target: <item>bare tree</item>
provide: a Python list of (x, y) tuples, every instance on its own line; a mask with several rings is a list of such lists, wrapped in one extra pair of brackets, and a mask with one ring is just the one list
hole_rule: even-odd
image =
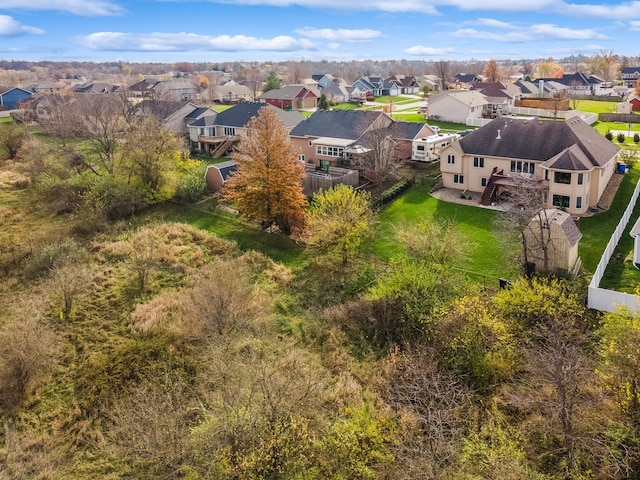
[(581, 469), (588, 469), (594, 458), (601, 458), (602, 428), (597, 417), (597, 408), (600, 401), (595, 386), (595, 368), (585, 349), (588, 343), (588, 338), (575, 323), (577, 319), (555, 317), (537, 328), (524, 351), (527, 362), (522, 381), (515, 390), (507, 395), (507, 403), (519, 409), (521, 415), (528, 417), (531, 424), (529, 442), (529, 448), (536, 451), (540, 457), (546, 457), (553, 465), (554, 473), (564, 475), (569, 478), (579, 475)]
[(525, 273), (532, 273), (532, 265), (535, 263), (543, 265), (543, 271), (549, 271), (549, 264), (552, 242), (549, 226), (549, 211), (546, 206), (547, 196), (547, 187), (538, 181), (523, 174), (521, 175), (512, 175), (511, 179), (514, 185), (510, 190), (513, 204), (511, 209), (505, 216), (499, 217), (497, 221), (502, 229), (516, 234), (521, 245), (521, 264)]
[(80, 133), (80, 116), (76, 98), (68, 95), (54, 94), (42, 98), (47, 112), (47, 115), (40, 120), (40, 124), (47, 133), (61, 140), (64, 147), (69, 139)]
[(387, 127), (371, 129), (366, 132), (362, 139), (363, 152), (354, 155), (353, 163), (362, 170), (367, 178), (376, 182), (382, 182), (390, 178), (394, 178), (398, 169), (402, 164), (402, 158), (401, 143), (394, 139), (397, 137), (397, 124), (392, 124)]
[(109, 174), (113, 175), (115, 166), (116, 154), (119, 142), (126, 130), (126, 119), (122, 113), (131, 110), (127, 107), (126, 98), (120, 95), (104, 94), (91, 94), (81, 99), (80, 112), (82, 123), (82, 133), (89, 141), (92, 147), (92, 151), (96, 154), (100, 161), (101, 165)]
[(470, 393), (456, 376), (443, 369), (434, 355), (427, 352), (413, 351), (400, 356), (392, 355), (384, 368), (388, 383), (383, 395), (392, 407), (402, 413), (410, 426), (401, 442), (397, 447), (397, 458), (402, 467), (394, 478), (435, 480), (439, 478), (447, 478), (446, 471), (455, 461), (460, 452), (462, 438), (466, 429), (467, 415), (470, 404)]
[(435, 73), (439, 78), (441, 88), (441, 92), (447, 90), (450, 74), (451, 76), (451, 65), (449, 61), (439, 60), (434, 63), (434, 69)]

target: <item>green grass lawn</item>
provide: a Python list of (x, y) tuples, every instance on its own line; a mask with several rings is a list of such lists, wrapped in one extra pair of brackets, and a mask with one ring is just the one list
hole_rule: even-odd
[(441, 201), (430, 195), (424, 185), (417, 185), (405, 195), (398, 199), (381, 211), (374, 241), (372, 246), (373, 252), (383, 260), (401, 259), (406, 257), (406, 253), (396, 240), (394, 232), (396, 226), (408, 221), (413, 222), (443, 220), (449, 220), (454, 222), (458, 231), (468, 242), (468, 257), (460, 267), (467, 271), (482, 274), (473, 278), (477, 280), (491, 282), (500, 277), (514, 278), (517, 274), (517, 266), (513, 261), (515, 250), (505, 251), (504, 243), (499, 240), (500, 233), (495, 226), (496, 219), (501, 213), (487, 209)]
[[(640, 168), (631, 168), (627, 173), (609, 210), (597, 214), (591, 217), (585, 217), (580, 220), (580, 229), (583, 235), (579, 248), (579, 253), (585, 270), (590, 273), (594, 272), (608, 242), (627, 206), (636, 184), (640, 178)], [(620, 241), (601, 282), (602, 288), (609, 288), (621, 291), (633, 291), (636, 285), (640, 283), (640, 271), (636, 270), (630, 261), (630, 257), (633, 253), (633, 241), (628, 232), (640, 214), (640, 201), (635, 208), (628, 226)]]

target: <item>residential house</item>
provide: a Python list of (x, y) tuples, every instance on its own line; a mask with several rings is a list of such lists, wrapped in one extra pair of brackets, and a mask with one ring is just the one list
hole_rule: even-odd
[(378, 97), (383, 95), (384, 80), (382, 77), (374, 76), (364, 76), (359, 78), (354, 82), (352, 84), (353, 87), (357, 87), (360, 91), (364, 93), (366, 97)]
[(477, 82), (471, 85), (471, 90), (478, 91), (484, 95), (488, 102), (483, 113), (483, 118), (494, 118), (511, 113), (511, 108), (515, 106), (515, 102), (523, 96), (520, 87), (508, 82), (491, 82), (487, 83), (481, 82)]
[(32, 95), (29, 91), (16, 87), (0, 87), (0, 109), (5, 109), (12, 110), (20, 107), (20, 104), (24, 103), (31, 99)]
[[(556, 78), (539, 78), (535, 80), (539, 85), (541, 80), (546, 88), (550, 82), (554, 82), (547, 88), (555, 90), (549, 93), (557, 93), (556, 91), (560, 89), (572, 94), (583, 95), (589, 95), (594, 94), (602, 82), (602, 80), (592, 75), (588, 75), (578, 72), (577, 73), (569, 74), (565, 73), (562, 77)], [(556, 87), (558, 83), (564, 87), (562, 88)]]
[(301, 85), (289, 85), (278, 89), (274, 89), (263, 93), (258, 97), (258, 101), (269, 104), (284, 110), (300, 110), (317, 108), (317, 101), (320, 96), (320, 92), (313, 87)]
[(523, 233), (526, 240), (528, 261), (534, 265), (536, 271), (543, 271), (555, 273), (577, 273), (581, 264), (578, 254), (578, 244), (582, 236), (572, 216), (567, 212), (554, 208), (549, 208), (540, 211), (532, 218)]
[(450, 122), (462, 124), (467, 124), (467, 119), (480, 119), (490, 103), (482, 93), (474, 90), (466, 90), (462, 91), (444, 91), (429, 97), (428, 112), (428, 118), (433, 120)]
[(152, 88), (155, 93), (154, 98), (166, 101), (177, 101), (181, 102), (197, 100), (198, 96), (198, 86), (191, 82), (187, 81), (179, 81), (160, 81)]
[(470, 86), (474, 83), (482, 82), (483, 81), (481, 77), (477, 75), (473, 74), (461, 73), (455, 74), (455, 88), (466, 88)]
[(437, 92), (441, 90), (441, 80), (439, 76), (435, 75), (423, 75), (416, 78), (421, 92), (426, 87), (430, 91)]
[(314, 74), (311, 78), (316, 84), (318, 89), (322, 90), (331, 86), (335, 84), (347, 84), (344, 80), (336, 77), (330, 74)]
[(75, 85), (71, 87), (70, 91), (73, 95), (96, 94), (102, 94), (113, 93), (121, 91), (121, 86), (102, 82), (88, 82), (83, 84)]
[(325, 95), (330, 104), (335, 104), (349, 102), (351, 99), (351, 95), (348, 86), (340, 83), (336, 83), (321, 89), (321, 95)]
[(624, 85), (632, 89), (640, 79), (640, 67), (636, 66), (634, 67), (626, 67), (621, 70), (621, 75)]
[(628, 102), (632, 105), (631, 106), (632, 111), (640, 111), (640, 96), (634, 96), (630, 98)]
[(185, 135), (189, 132), (187, 126), (204, 116), (215, 115), (214, 111), (207, 107), (201, 107), (192, 102), (182, 102), (147, 99), (140, 102), (133, 107), (133, 111), (134, 115), (143, 116), (155, 115), (166, 129), (178, 135)]
[(583, 214), (592, 208), (596, 208), (605, 188), (617, 168), (617, 158), (621, 149), (606, 139), (578, 117), (560, 121), (512, 117), (501, 117), (472, 132), (441, 151), (440, 165), (444, 187), (482, 193), (481, 203), (488, 204), (498, 202), (502, 195), (526, 185), (540, 189), (546, 196), (546, 205), (563, 209), (572, 214)]
[(354, 102), (363, 103), (367, 101), (367, 92), (359, 87), (353, 85), (346, 88), (349, 95), (349, 101)]
[(222, 86), (213, 87), (215, 93), (212, 100), (223, 104), (233, 104), (246, 101), (254, 101), (254, 92), (247, 86), (234, 83), (228, 83)]
[(129, 86), (127, 89), (129, 96), (133, 98), (154, 99), (156, 96), (155, 88), (160, 82), (160, 80), (149, 78), (145, 78)]
[(230, 108), (214, 115), (205, 115), (188, 125), (191, 151), (205, 152), (214, 157), (220, 157), (228, 154), (246, 132), (246, 126), (253, 118), (257, 117), (261, 108), (276, 108), (277, 115), (285, 124), (288, 131), (292, 130), (295, 126), (304, 120), (304, 116), (297, 111), (285, 111), (265, 103), (255, 102), (241, 102)]
[(415, 76), (403, 75), (395, 75), (388, 78), (387, 81), (392, 82), (396, 84), (398, 90), (398, 94), (416, 94), (420, 93), (420, 86)]
[(520, 79), (513, 84), (518, 87), (519, 87), (523, 98), (528, 97), (540, 97), (540, 90), (537, 85), (533, 82), (528, 80)]
[(381, 93), (386, 96), (395, 96), (400, 95), (401, 91), (401, 86), (395, 81), (390, 78), (385, 78), (383, 82)]
[(333, 166), (351, 166), (354, 155), (359, 154), (368, 148), (364, 136), (369, 130), (388, 129), (393, 123), (392, 118), (385, 113), (377, 111), (351, 110), (318, 110), (297, 125), (290, 133), (291, 142), (299, 154), (300, 160), (324, 171)]
[(232, 160), (230, 160), (207, 166), (205, 173), (204, 178), (208, 188), (216, 192), (220, 191), (230, 176), (233, 172), (237, 171), (237, 166), (236, 162)]
[(27, 91), (31, 92), (35, 95), (46, 94), (51, 94), (62, 93), (66, 87), (64, 82), (54, 82), (47, 81), (33, 84), (26, 88)]

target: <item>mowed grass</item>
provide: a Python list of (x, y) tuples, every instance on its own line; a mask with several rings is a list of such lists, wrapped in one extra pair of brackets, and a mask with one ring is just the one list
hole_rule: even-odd
[[(640, 177), (640, 168), (633, 168), (628, 170), (620, 185), (615, 198), (609, 210), (597, 214), (591, 217), (585, 217), (580, 220), (580, 229), (583, 235), (579, 247), (579, 254), (582, 259), (584, 268), (589, 274), (594, 272), (608, 243), (626, 208), (636, 185)], [(640, 215), (640, 201), (636, 206), (626, 229), (622, 236), (601, 282), (600, 287), (623, 291), (632, 292), (640, 282), (640, 272), (633, 265), (631, 261), (633, 253), (633, 240), (628, 233)]]
[(430, 195), (424, 185), (418, 185), (381, 211), (372, 248), (373, 252), (384, 261), (403, 260), (407, 254), (397, 240), (395, 233), (397, 227), (405, 223), (448, 221), (454, 222), (457, 230), (467, 243), (467, 255), (463, 263), (459, 264), (459, 268), (481, 276), (515, 278), (518, 268), (514, 260), (516, 252), (512, 247), (505, 247), (506, 243), (500, 239), (501, 233), (496, 226), (496, 220), (502, 213), (492, 210), (442, 201)]

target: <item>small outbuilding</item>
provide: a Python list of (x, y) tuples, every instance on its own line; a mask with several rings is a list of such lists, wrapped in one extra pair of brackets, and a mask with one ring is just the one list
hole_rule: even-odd
[(205, 172), (205, 181), (208, 188), (216, 192), (222, 189), (231, 174), (237, 170), (237, 166), (236, 162), (232, 160), (229, 160), (208, 166)]
[(578, 253), (578, 245), (582, 235), (572, 216), (567, 212), (553, 208), (542, 210), (532, 218), (524, 232), (527, 251), (527, 258), (530, 263), (535, 264), (535, 270), (556, 273), (568, 272), (575, 274), (580, 270), (581, 263)]

